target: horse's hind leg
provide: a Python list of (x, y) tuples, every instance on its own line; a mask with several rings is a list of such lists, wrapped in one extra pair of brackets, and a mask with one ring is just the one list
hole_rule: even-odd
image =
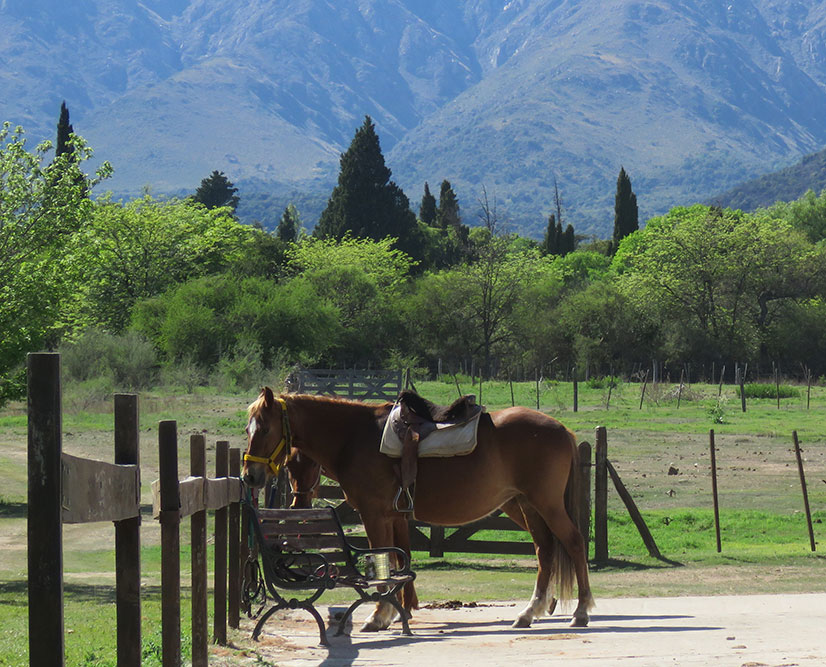
[[(574, 612), (571, 626), (576, 627), (584, 627), (588, 625), (589, 619), (588, 611), (594, 604), (590, 588), (588, 571), (587, 556), (583, 537), (569, 516), (562, 502), (555, 503), (551, 500), (529, 498), (530, 501), (541, 515), (550, 530), (563, 547), (570, 561), (566, 563), (564, 558), (558, 558), (554, 565), (561, 581), (565, 583), (568, 579), (565, 575), (573, 568), (576, 579), (578, 594), (578, 603)], [(560, 590), (560, 596), (565, 598), (568, 591)]]
[[(362, 518), (371, 548), (394, 546), (393, 541), (393, 530), (392, 519), (382, 516), (376, 517), (366, 516), (363, 513)], [(396, 609), (389, 602), (380, 602), (361, 628), (361, 632), (373, 632), (386, 629), (390, 626), (396, 613)]]
[[(409, 559), (411, 556), (409, 526), (406, 517), (400, 516), (393, 518), (393, 536), (394, 546), (401, 548), (406, 552)], [(402, 606), (407, 613), (409, 619), (411, 610), (420, 608), (413, 580), (405, 584), (401, 592)]]
[(501, 508), (513, 519), (516, 520), (512, 513), (518, 512), (522, 520), (517, 522), (529, 531), (534, 542), (538, 563), (537, 578), (533, 594), (528, 604), (519, 614), (513, 624), (514, 628), (522, 628), (529, 627), (534, 619), (553, 611), (557, 601), (552, 597), (551, 575), (553, 571), (553, 537), (546, 523), (534, 508), (523, 498), (518, 501), (514, 500)]

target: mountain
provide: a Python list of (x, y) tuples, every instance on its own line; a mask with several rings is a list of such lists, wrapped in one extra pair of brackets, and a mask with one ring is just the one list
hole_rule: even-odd
[(808, 155), (798, 162), (790, 166), (769, 174), (765, 174), (711, 198), (709, 202), (719, 206), (750, 211), (771, 205), (778, 201), (796, 201), (810, 189), (819, 194), (826, 189), (826, 149), (816, 153)]
[(787, 166), (826, 143), (826, 6), (814, 0), (739, 0), (735, 3), (691, 0), (469, 0), (444, 4), (421, 0), (250, 0), (244, 4), (221, 0), (0, 0), (0, 119), (23, 125), (33, 143), (54, 136), (60, 102), (66, 99), (74, 127), (116, 171), (108, 187), (121, 196), (137, 195), (145, 185), (156, 193), (190, 192), (214, 169), (222, 170), (239, 188), (243, 213), (246, 199), (259, 204), (253, 215), (271, 227), (290, 199), (314, 202), (308, 225), (335, 183), (340, 155), (367, 113), (374, 118), (389, 166), (415, 207), (426, 179), (434, 189), (447, 177), (457, 191), (465, 220), (474, 223), (483, 186), (517, 231), (538, 236), (544, 229), (557, 182), (566, 218), (578, 231), (606, 236), (611, 228), (616, 177), (622, 165), (629, 173), (644, 219), (674, 205), (704, 200), (747, 179)]

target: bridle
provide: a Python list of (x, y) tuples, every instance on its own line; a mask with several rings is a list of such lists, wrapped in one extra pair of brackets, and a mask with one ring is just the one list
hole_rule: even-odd
[(318, 465), (318, 470), (316, 478), (314, 483), (308, 489), (304, 490), (292, 490), (293, 496), (311, 496), (316, 490), (320, 485), (322, 473), (322, 469), (320, 465)]
[(282, 416), (282, 437), (268, 458), (261, 457), (252, 455), (248, 453), (244, 453), (244, 462), (250, 462), (263, 463), (269, 467), (273, 474), (277, 476), (283, 464), (276, 464), (276, 461), (279, 457), (282, 451), (286, 450), (285, 460), (289, 456), (292, 438), (287, 413), (287, 404), (285, 399), (276, 396), (275, 400), (279, 402), (281, 406)]

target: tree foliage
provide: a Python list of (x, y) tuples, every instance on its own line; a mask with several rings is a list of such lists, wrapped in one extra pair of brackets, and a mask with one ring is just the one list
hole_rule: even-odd
[(146, 197), (123, 204), (104, 199), (94, 206), (88, 225), (76, 239), (73, 250), (77, 261), (74, 268), (83, 273), (77, 277), (82, 283), (78, 317), (85, 323), (101, 327), (113, 333), (119, 333), (128, 325), (132, 308), (139, 300), (161, 294), (173, 286), (191, 278), (224, 272), (243, 260), (254, 237), (252, 228), (239, 224), (226, 208), (207, 209), (188, 200), (159, 201)]
[(416, 220), (405, 194), (390, 178), (392, 173), (385, 163), (373, 122), (367, 115), (363, 124), (357, 131), (348, 149), (341, 157), (338, 181), (314, 231), (314, 235), (319, 238), (341, 239), (348, 235), (376, 240), (388, 237), (397, 238), (399, 248), (412, 252), (415, 245)]
[(23, 130), (5, 123), (0, 130), (0, 330), (3, 334), (0, 343), (0, 403), (11, 397), (20, 395), (23, 389), (21, 369), (26, 353), (40, 349), (59, 336), (63, 315), (62, 307), (74, 290), (69, 278), (73, 257), (64, 251), (89, 217), (92, 206), (87, 194), (92, 187), (110, 173), (110, 166), (105, 162), (92, 179), (81, 172), (81, 164), (93, 154), (80, 137), (71, 138), (68, 150), (47, 165), (47, 155), (52, 145), (46, 141), (30, 153), (26, 148)]
[(239, 202), (239, 198), (236, 194), (238, 190), (222, 171), (214, 170), (208, 177), (203, 178), (192, 199), (196, 202), (203, 205), (208, 209), (227, 207), (234, 213), (237, 208)]
[(429, 184), (425, 182), (423, 194), (419, 210), (419, 219), (427, 225), (432, 226), (436, 225), (437, 211), (437, 205), (436, 200), (430, 191)]
[(616, 248), (621, 240), (639, 228), (638, 217), (638, 209), (636, 197), (632, 190), (631, 180), (622, 166), (618, 176), (614, 210), (613, 247)]

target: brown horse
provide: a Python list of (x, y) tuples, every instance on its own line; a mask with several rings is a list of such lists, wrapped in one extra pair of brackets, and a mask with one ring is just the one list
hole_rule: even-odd
[[(514, 622), (514, 627), (527, 627), (537, 617), (547, 612), (551, 601), (551, 576), (561, 599), (571, 597), (575, 575), (579, 601), (573, 615), (573, 626), (586, 626), (593, 601), (590, 590), (584, 540), (570, 517), (577, 516), (575, 488), (577, 457), (574, 435), (557, 421), (537, 411), (519, 407), (482, 414), (478, 429), (478, 445), (471, 454), (450, 458), (426, 458), (419, 461), (416, 482), (416, 517), (431, 524), (462, 525), (482, 518), (500, 507), (514, 513), (517, 505), (534, 542), (538, 561), (537, 579), (532, 598)], [(398, 486), (393, 460), (378, 451), (378, 441), (388, 413), (388, 406), (303, 395), (276, 396), (266, 387), (248, 409), (248, 446), (243, 469), (244, 482), (253, 487), (263, 486), (268, 472), (284, 462), (291, 447), (323, 467), (327, 474), (338, 481), (348, 502), (360, 512), (371, 547), (396, 545), (400, 537), (394, 529), (400, 514), (392, 509), (392, 500)], [(394, 609), (389, 605), (378, 606), (361, 630), (385, 630), (393, 620)]]

